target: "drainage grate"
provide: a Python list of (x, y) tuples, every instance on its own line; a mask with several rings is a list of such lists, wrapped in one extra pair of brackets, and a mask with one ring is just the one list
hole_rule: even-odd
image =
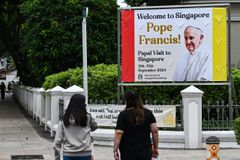
[(40, 160), (44, 159), (42, 155), (11, 155), (11, 160)]

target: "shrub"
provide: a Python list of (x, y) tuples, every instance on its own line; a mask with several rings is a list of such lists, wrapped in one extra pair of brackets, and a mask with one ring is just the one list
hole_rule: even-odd
[[(89, 100), (96, 101), (96, 100), (109, 101), (116, 101), (118, 96), (118, 65), (114, 64), (110, 65), (103, 64), (99, 64), (94, 66), (88, 67), (88, 90)], [(182, 86), (177, 86), (171, 85), (173, 86), (126, 86), (121, 88), (121, 92), (123, 89), (125, 92), (129, 90), (133, 90), (141, 94), (143, 99), (147, 103), (152, 103), (161, 104), (165, 101), (167, 105), (168, 103), (180, 104), (181, 96), (180, 91), (190, 85)], [(83, 87), (82, 68), (77, 68), (75, 69), (70, 69), (66, 71), (51, 75), (45, 78), (45, 83), (44, 81), (43, 87), (46, 89), (52, 88), (58, 85), (64, 88), (67, 88), (73, 85), (77, 85)], [(221, 86), (196, 86), (204, 92), (203, 99), (203, 103), (205, 104), (209, 103), (213, 104), (219, 101), (219, 102), (223, 101), (228, 104), (228, 86)], [(240, 87), (240, 69), (233, 69), (233, 78), (235, 85), (235, 89)], [(240, 100), (240, 90), (236, 90), (236, 97)], [(121, 98), (123, 97), (121, 94)]]
[[(118, 70), (117, 65), (116, 65), (97, 64), (99, 65), (91, 66), (93, 67), (88, 67), (88, 90), (89, 100), (95, 101), (97, 100), (101, 100), (105, 101), (110, 100), (116, 100), (117, 98), (117, 84)], [(58, 85), (64, 88), (67, 88), (73, 85), (75, 85), (79, 86), (83, 88), (83, 84), (82, 69), (78, 68), (74, 69), (70, 69), (64, 72), (59, 72), (61, 73), (51, 75), (46, 77), (43, 86), (43, 88), (48, 89), (52, 88)]]
[[(55, 74), (53, 74), (49, 76), (48, 75), (45, 79), (44, 85), (43, 83), (43, 88), (48, 89), (52, 88), (56, 86), (60, 86), (64, 88), (68, 88), (66, 87), (71, 86), (72, 82), (71, 83), (71, 77), (73, 77), (75, 76), (75, 72), (78, 71), (80, 74), (79, 69), (80, 68), (75, 68), (77, 69), (70, 69), (66, 71)], [(75, 78), (72, 78), (73, 79)]]
[(234, 130), (236, 138), (238, 144), (240, 144), (240, 117), (239, 117), (235, 119), (234, 122)]

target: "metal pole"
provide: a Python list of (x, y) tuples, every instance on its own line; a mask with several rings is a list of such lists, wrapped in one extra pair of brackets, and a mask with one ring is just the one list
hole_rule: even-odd
[[(121, 53), (120, 48), (121, 43), (120, 40), (120, 35), (121, 37), (120, 32), (121, 32), (120, 29), (120, 11), (118, 8), (117, 18), (118, 16), (117, 30), (118, 28), (118, 83), (122, 82), (121, 81), (121, 59), (120, 55), (121, 57), (120, 51)], [(118, 92), (117, 100), (117, 104), (120, 104), (120, 98), (121, 94), (120, 96), (121, 92), (119, 87), (119, 85), (117, 90)]]
[[(87, 71), (87, 30), (86, 23), (87, 25), (86, 19), (87, 15), (86, 13), (84, 17), (83, 15), (82, 28), (82, 45), (83, 61), (83, 81), (84, 93), (86, 100), (86, 105), (88, 105), (88, 81), (87, 76), (88, 78)], [(87, 12), (87, 8), (84, 8), (84, 9), (85, 13)]]
[(228, 5), (227, 9), (228, 23), (227, 22), (228, 26), (228, 30), (227, 34), (228, 38), (227, 36), (228, 40), (228, 73), (229, 89), (229, 95), (228, 100), (229, 98), (229, 104), (232, 105), (232, 81), (231, 66), (231, 44), (230, 46), (231, 42), (231, 36), (230, 38), (231, 29), (231, 17), (230, 8)]

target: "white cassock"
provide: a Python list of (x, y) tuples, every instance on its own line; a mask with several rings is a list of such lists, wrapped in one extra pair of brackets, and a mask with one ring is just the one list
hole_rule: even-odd
[(197, 50), (192, 53), (194, 54), (186, 53), (180, 58), (180, 60), (176, 67), (176, 69), (173, 75), (173, 81), (211, 81), (212, 79), (212, 55), (213, 54), (209, 53), (209, 48), (208, 48), (205, 46), (200, 46)]

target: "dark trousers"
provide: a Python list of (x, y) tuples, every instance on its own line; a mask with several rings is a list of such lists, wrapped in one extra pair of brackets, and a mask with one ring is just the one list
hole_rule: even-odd
[(1, 99), (3, 100), (5, 97), (5, 91), (1, 91)]
[(152, 158), (152, 151), (150, 150), (145, 150), (147, 151), (143, 151), (134, 153), (122, 153), (121, 156), (121, 160), (151, 160)]
[(63, 160), (91, 160), (92, 156), (63, 156)]

